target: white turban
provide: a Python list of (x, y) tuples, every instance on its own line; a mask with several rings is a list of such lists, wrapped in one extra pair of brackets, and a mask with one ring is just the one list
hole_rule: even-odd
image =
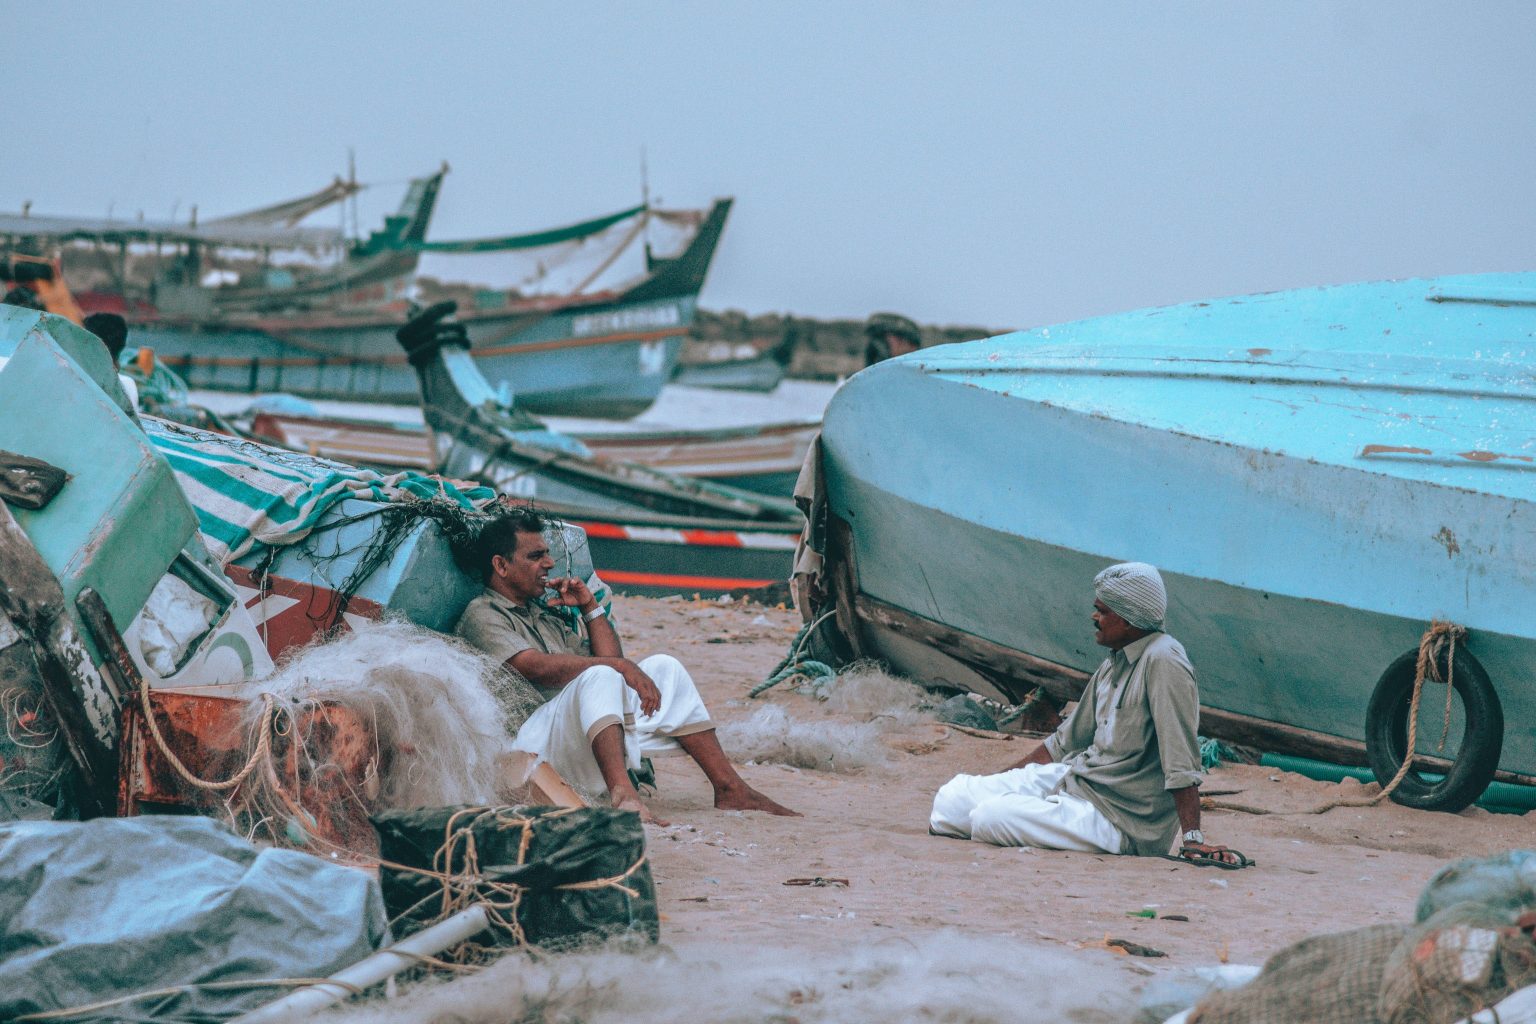
[(1166, 591), (1158, 570), (1148, 563), (1129, 562), (1112, 565), (1098, 573), (1093, 580), (1097, 599), (1135, 628), (1152, 631), (1162, 629), (1167, 607)]

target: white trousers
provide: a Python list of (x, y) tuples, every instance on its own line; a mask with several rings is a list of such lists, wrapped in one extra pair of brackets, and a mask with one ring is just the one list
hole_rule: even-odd
[(670, 655), (655, 655), (637, 663), (654, 680), (662, 698), (659, 710), (651, 716), (641, 715), (639, 696), (624, 681), (618, 670), (599, 665), (581, 672), (528, 718), (513, 740), (513, 749), (534, 754), (541, 761), (548, 761), (569, 784), (590, 795), (605, 792), (606, 785), (591, 749), (593, 737), (615, 723), (623, 727), (627, 767), (639, 769), (641, 757), (674, 753), (680, 750), (675, 738), (715, 728), (694, 683), (683, 665)]
[(1090, 801), (1060, 791), (1070, 769), (1063, 763), (1042, 765), (1034, 764), (992, 775), (958, 775), (935, 794), (929, 828), (937, 834), (966, 838), (1001, 846), (1029, 846), (1068, 851), (1119, 854), (1123, 835)]

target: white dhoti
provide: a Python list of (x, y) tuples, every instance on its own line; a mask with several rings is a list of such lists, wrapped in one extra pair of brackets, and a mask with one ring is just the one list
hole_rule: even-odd
[(1070, 769), (1063, 763), (1036, 764), (991, 775), (959, 775), (939, 789), (934, 800), (929, 826), (934, 833), (985, 842), (1001, 846), (1029, 846), (1068, 851), (1119, 854), (1122, 848), (1122, 833), (1088, 800), (1060, 791)]
[(551, 764), (566, 781), (579, 790), (593, 794), (605, 792), (606, 785), (591, 749), (592, 739), (605, 728), (617, 724), (623, 727), (627, 767), (638, 770), (641, 757), (663, 755), (681, 751), (675, 738), (716, 728), (685, 666), (669, 655), (655, 655), (637, 663), (654, 681), (661, 695), (660, 709), (650, 717), (641, 714), (639, 698), (616, 669), (597, 665), (576, 676), (525, 721), (512, 743), (515, 750), (528, 752)]

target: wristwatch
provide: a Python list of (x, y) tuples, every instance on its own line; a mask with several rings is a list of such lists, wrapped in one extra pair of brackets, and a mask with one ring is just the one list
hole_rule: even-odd
[(1205, 841), (1202, 830), (1196, 828), (1184, 832), (1182, 838), (1184, 844), (1204, 845)]

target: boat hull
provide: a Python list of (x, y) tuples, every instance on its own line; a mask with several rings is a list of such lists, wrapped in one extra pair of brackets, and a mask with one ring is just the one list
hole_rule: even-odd
[[(1019, 697), (1041, 678), (1080, 682), (1104, 656), (1092, 643), (1091, 580), (1107, 563), (1136, 559), (1159, 565), (1169, 590), (1168, 630), (1186, 645), (1197, 669), (1207, 733), (1316, 756), (1319, 748), (1296, 749), (1297, 738), (1332, 742), (1334, 751), (1363, 752), (1367, 706), (1378, 677), (1401, 654), (1415, 650), (1432, 618), (1468, 626), (1467, 648), (1485, 667), (1503, 705), (1506, 728), (1500, 765), (1506, 774), (1536, 776), (1536, 737), (1526, 725), (1536, 713), (1536, 639), (1522, 613), (1536, 598), (1536, 507), (1503, 477), (1486, 491), (1407, 477), (1355, 440), (1360, 457), (1335, 465), (1307, 450), (1285, 455), (1281, 436), (1272, 449), (1148, 425), (959, 379), (908, 358), (854, 376), (830, 405), (822, 438), (828, 511), (847, 524), (856, 574), (858, 639), (901, 671), (927, 681)], [(1440, 734), (1441, 712), (1421, 710), (1420, 753), (1433, 756)], [(999, 670), (996, 652), (1017, 652), (1022, 670)], [(1450, 721), (1450, 757), (1462, 726), (1458, 700)], [(932, 642), (943, 628), (954, 630), (962, 647)], [(1362, 408), (1339, 413), (1348, 420), (1379, 411)], [(1486, 467), (1485, 452), (1459, 456)], [(1496, 472), (1525, 474), (1524, 462)], [(961, 649), (973, 637), (982, 656)], [(1443, 397), (1445, 420), (1456, 397)]]
[[(695, 309), (692, 296), (635, 304), (580, 306), (546, 313), (533, 311), (465, 317), (475, 361), (493, 388), (506, 382), (518, 407), (541, 414), (627, 419), (649, 407), (670, 378)], [(247, 392), (286, 392), (310, 397), (412, 403), (418, 399), (417, 377), (394, 338), (400, 322), (392, 318), (350, 323), (339, 318), (314, 322), (266, 320), (261, 326), (224, 326), (152, 322), (134, 326), (133, 341), (149, 347), (193, 388)]]

